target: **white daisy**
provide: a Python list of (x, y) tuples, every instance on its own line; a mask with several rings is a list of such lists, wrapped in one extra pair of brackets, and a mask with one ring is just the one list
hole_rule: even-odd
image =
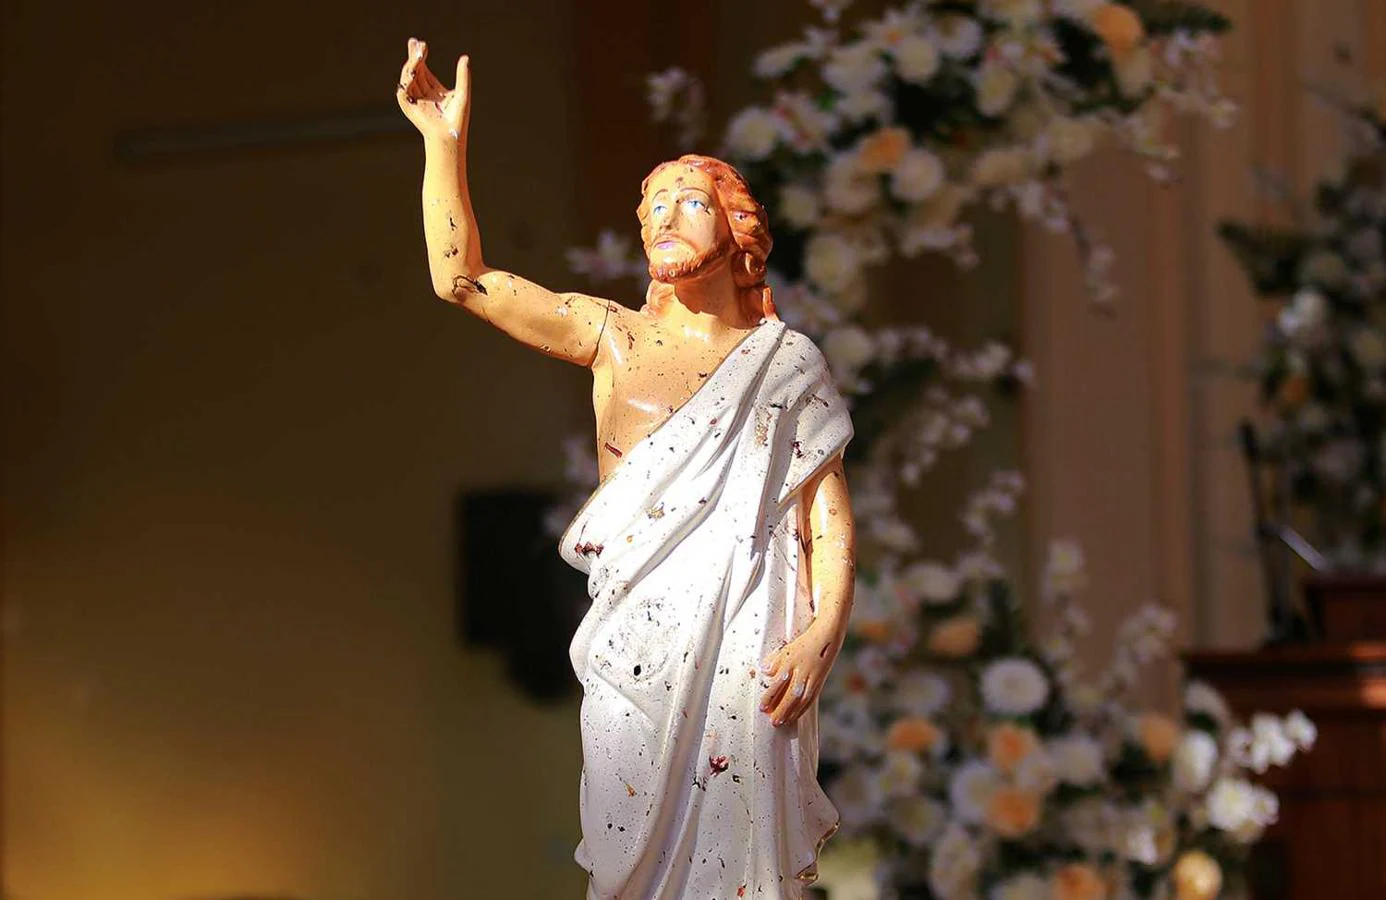
[(960, 60), (972, 58), (981, 50), (985, 33), (980, 24), (973, 18), (961, 14), (941, 16), (937, 19), (935, 24), (940, 51), (947, 57)]
[(1051, 900), (1052, 896), (1049, 880), (1031, 872), (1022, 872), (996, 884), (988, 894), (988, 900)]
[(1049, 750), (1054, 759), (1057, 775), (1062, 782), (1080, 787), (1089, 787), (1105, 781), (1107, 775), (1103, 745), (1090, 736), (1082, 733), (1074, 732), (1055, 739), (1049, 742)]
[(891, 48), (891, 54), (895, 64), (895, 70), (901, 80), (917, 84), (924, 84), (934, 77), (940, 67), (940, 52), (934, 41), (922, 34), (915, 34), (904, 37)]
[(901, 797), (891, 801), (889, 809), (889, 824), (906, 842), (915, 847), (926, 847), (936, 838), (947, 820), (947, 809), (940, 803), (917, 794), (913, 796)]
[(893, 194), (906, 202), (915, 203), (926, 200), (938, 191), (944, 180), (944, 166), (936, 155), (924, 148), (916, 148), (905, 152), (895, 166), (891, 175), (891, 189)]
[(1047, 680), (1041, 668), (1029, 659), (1014, 657), (1000, 659), (988, 665), (981, 675), (981, 689), (986, 709), (1004, 715), (1028, 715), (1042, 708), (1048, 699), (1050, 688)]
[(838, 810), (844, 828), (855, 829), (870, 825), (881, 812), (883, 798), (879, 776), (864, 765), (851, 765), (827, 786), (827, 793)]
[(964, 822), (978, 824), (984, 821), (987, 807), (994, 792), (1001, 782), (999, 772), (987, 762), (975, 759), (962, 764), (954, 773), (949, 785), (949, 795), (950, 805), (956, 815)]
[(918, 669), (913, 669), (904, 674), (896, 683), (890, 701), (897, 711), (910, 715), (930, 717), (946, 706), (951, 700), (951, 690), (947, 681), (943, 677)]
[(731, 154), (739, 159), (762, 160), (769, 156), (778, 144), (782, 124), (771, 111), (753, 106), (740, 111), (727, 125), (726, 145)]
[(844, 292), (858, 278), (860, 271), (860, 259), (853, 246), (843, 238), (830, 232), (819, 232), (808, 242), (805, 252), (805, 273), (811, 283), (830, 293)]

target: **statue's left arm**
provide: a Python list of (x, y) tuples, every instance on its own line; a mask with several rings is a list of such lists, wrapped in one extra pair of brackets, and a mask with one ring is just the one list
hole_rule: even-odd
[(855, 580), (855, 525), (841, 457), (837, 457), (805, 483), (799, 526), (803, 541), (815, 616), (805, 631), (767, 659), (764, 670), (772, 682), (762, 699), (762, 707), (777, 725), (793, 723), (815, 703), (846, 636), (852, 605)]

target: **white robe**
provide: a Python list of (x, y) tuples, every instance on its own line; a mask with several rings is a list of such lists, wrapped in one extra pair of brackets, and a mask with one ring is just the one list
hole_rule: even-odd
[(850, 418), (819, 351), (807, 337), (768, 319), (746, 336), (686, 403), (628, 453), (584, 505), (560, 541), (566, 561), (588, 574), (592, 605), (573, 638), (569, 656), (584, 690), (581, 719), (584, 766), (581, 788), (582, 839), (575, 858), (590, 873), (588, 900), (736, 900), (740, 898), (797, 898), (816, 875), (817, 851), (837, 827), (837, 812), (818, 785), (816, 708), (791, 725), (775, 728), (758, 703), (767, 683), (759, 668), (766, 655), (802, 631), (813, 616), (797, 529), (802, 485), (843, 449), (853, 434)]

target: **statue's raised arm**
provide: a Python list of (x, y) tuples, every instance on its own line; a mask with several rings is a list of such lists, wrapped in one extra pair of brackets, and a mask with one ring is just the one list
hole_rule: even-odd
[(401, 109), (424, 137), (426, 160), (422, 194), (424, 224), (432, 281), (436, 295), (486, 320), (514, 338), (553, 357), (591, 367), (608, 317), (622, 315), (625, 308), (614, 302), (575, 293), (556, 293), (511, 273), (485, 265), (467, 180), (467, 142), (471, 100), (469, 58), (463, 54), (457, 64), (456, 87), (447, 91), (428, 67), (426, 43), (411, 38), (396, 94)]

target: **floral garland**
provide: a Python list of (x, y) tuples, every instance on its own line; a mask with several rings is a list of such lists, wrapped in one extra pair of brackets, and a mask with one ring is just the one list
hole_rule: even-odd
[(1340, 178), (1321, 183), (1316, 193), (1314, 220), (1292, 228), (1267, 228), (1225, 222), (1221, 232), (1276, 315), (1268, 325), (1256, 369), (1267, 419), (1259, 435), (1264, 455), (1281, 470), (1284, 499), (1310, 516), (1313, 539), (1339, 569), (1386, 572), (1386, 123), (1377, 109), (1351, 109), (1349, 123), (1355, 148)]

